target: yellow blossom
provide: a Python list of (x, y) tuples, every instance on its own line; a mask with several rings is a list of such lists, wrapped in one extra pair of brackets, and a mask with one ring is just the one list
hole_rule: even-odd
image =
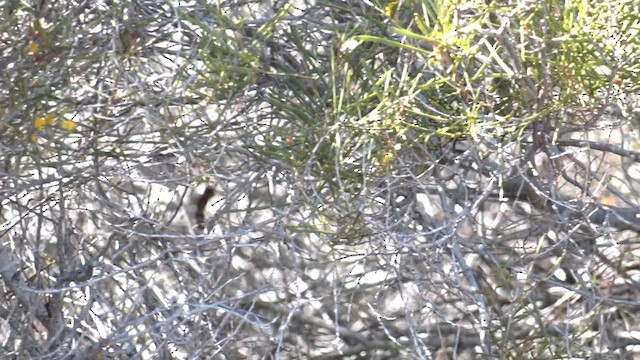
[(73, 121), (69, 120), (64, 120), (60, 126), (60, 127), (66, 130), (71, 131), (75, 130), (76, 126), (76, 125)]
[(40, 47), (38, 43), (34, 42), (30, 42), (27, 46), (26, 48), (27, 52), (31, 53), (35, 53), (39, 51), (40, 49)]
[(45, 127), (53, 124), (55, 120), (55, 116), (53, 113), (49, 113), (47, 116), (43, 117), (39, 117), (34, 120), (34, 126), (37, 130), (41, 130), (45, 128)]
[(398, 0), (392, 0), (394, 1), (390, 1), (386, 6), (384, 10), (384, 13), (387, 17), (391, 17), (395, 8), (396, 8), (398, 4)]
[(380, 161), (381, 165), (385, 166), (386, 165), (391, 162), (394, 158), (394, 154), (390, 152), (386, 152), (388, 153), (384, 154)]

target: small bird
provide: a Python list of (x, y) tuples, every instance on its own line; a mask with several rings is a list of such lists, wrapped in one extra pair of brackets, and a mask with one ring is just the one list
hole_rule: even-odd
[(75, 270), (69, 273), (65, 274), (60, 277), (60, 281), (65, 282), (82, 282), (87, 281), (92, 278), (94, 266), (93, 261), (89, 261)]

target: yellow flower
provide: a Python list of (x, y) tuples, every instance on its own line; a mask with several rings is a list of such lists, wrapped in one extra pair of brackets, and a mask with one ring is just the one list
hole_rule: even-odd
[(75, 130), (76, 126), (76, 125), (73, 121), (69, 120), (64, 120), (60, 126), (60, 127), (66, 130), (71, 131)]
[(384, 13), (387, 17), (391, 17), (395, 8), (397, 7), (399, 1), (397, 0), (392, 0), (394, 1), (390, 1), (386, 6), (384, 10)]
[(55, 117), (54, 113), (49, 113), (47, 116), (43, 117), (39, 117), (34, 120), (34, 126), (37, 130), (41, 130), (50, 125), (54, 123)]
[(394, 157), (394, 154), (390, 152), (385, 153), (380, 161), (381, 165), (385, 166), (392, 161), (393, 161)]
[(34, 125), (37, 130), (41, 130), (45, 128), (47, 126), (52, 125), (55, 121), (55, 114), (50, 112), (47, 116), (43, 117), (39, 117), (34, 120)]
[(42, 130), (45, 126), (45, 122), (46, 122), (45, 118), (39, 117), (34, 120), (34, 125), (37, 130)]
[(30, 42), (27, 46), (26, 48), (27, 52), (31, 53), (35, 53), (39, 51), (40, 49), (40, 47), (38, 43), (34, 42)]

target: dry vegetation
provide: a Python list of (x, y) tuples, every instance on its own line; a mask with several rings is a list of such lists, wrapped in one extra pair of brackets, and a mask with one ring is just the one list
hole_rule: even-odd
[(0, 359), (483, 359), (636, 358), (640, 348), (640, 249), (638, 245), (640, 176), (639, 6), (631, 1), (445, 1), (441, 0), (369, 1), (96, 1), (8, 1), (0, 2), (0, 281)]

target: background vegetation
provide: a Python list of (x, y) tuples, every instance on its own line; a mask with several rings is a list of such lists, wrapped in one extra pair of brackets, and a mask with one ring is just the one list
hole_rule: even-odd
[(640, 4), (633, 1), (448, 1), (442, 0), (298, 1), (25, 1), (0, 1), (0, 278), (4, 295), (0, 300), (0, 357), (26, 359), (490, 359), (635, 358), (640, 344), (638, 243), (640, 87)]

